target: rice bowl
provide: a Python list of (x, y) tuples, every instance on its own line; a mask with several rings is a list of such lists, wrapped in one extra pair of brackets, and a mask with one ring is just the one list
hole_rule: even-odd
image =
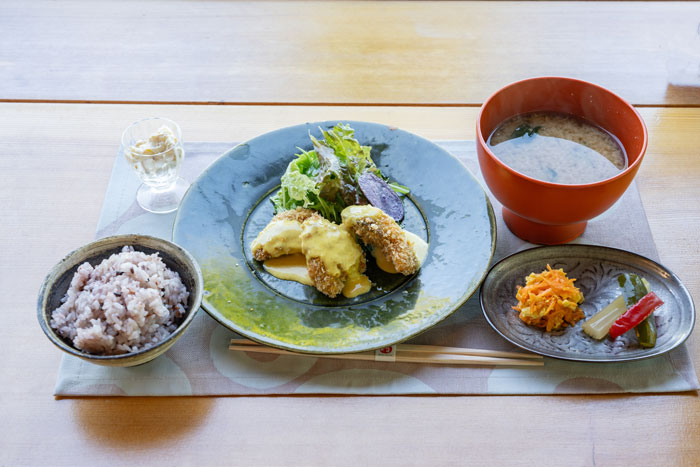
[[(184, 333), (193, 320), (201, 304), (203, 289), (202, 272), (191, 254), (176, 244), (159, 238), (144, 235), (128, 234), (104, 238), (85, 245), (70, 253), (50, 270), (40, 289), (37, 306), (39, 324), (51, 342), (65, 352), (93, 363), (108, 366), (132, 366), (148, 362), (167, 351)], [(176, 272), (180, 283), (175, 279)]]
[(183, 317), (189, 294), (178, 273), (168, 269), (157, 253), (148, 255), (129, 246), (125, 246), (120, 253), (111, 255), (94, 268), (88, 261), (79, 266), (71, 281), (70, 287), (62, 299), (62, 305), (51, 313), (51, 327), (63, 337), (70, 340), (76, 348), (94, 354), (109, 355), (139, 351), (153, 346), (173, 332)]

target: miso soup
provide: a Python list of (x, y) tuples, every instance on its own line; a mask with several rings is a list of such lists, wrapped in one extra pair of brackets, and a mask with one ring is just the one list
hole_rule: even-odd
[(594, 124), (582, 118), (570, 114), (548, 111), (539, 111), (515, 116), (501, 123), (489, 137), (488, 144), (492, 152), (505, 164), (520, 173), (542, 181), (563, 184), (585, 184), (604, 180), (615, 176), (627, 167), (627, 159), (623, 148), (616, 137)]

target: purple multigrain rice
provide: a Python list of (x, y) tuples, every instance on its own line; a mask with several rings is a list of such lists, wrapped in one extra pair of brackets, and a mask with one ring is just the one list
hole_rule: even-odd
[(168, 269), (157, 253), (148, 255), (125, 245), (121, 253), (112, 255), (93, 268), (87, 261), (79, 266), (62, 301), (62, 305), (52, 312), (51, 325), (61, 336), (70, 340), (76, 348), (89, 353), (102, 355), (121, 354), (146, 349), (160, 342), (176, 329), (184, 315), (189, 294), (178, 273)]

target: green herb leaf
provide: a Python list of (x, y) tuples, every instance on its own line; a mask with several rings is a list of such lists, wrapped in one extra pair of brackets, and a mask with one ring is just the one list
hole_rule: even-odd
[(524, 123), (515, 128), (511, 135), (511, 138), (518, 138), (527, 135), (531, 137), (537, 133), (541, 130), (542, 126), (531, 127), (528, 123)]

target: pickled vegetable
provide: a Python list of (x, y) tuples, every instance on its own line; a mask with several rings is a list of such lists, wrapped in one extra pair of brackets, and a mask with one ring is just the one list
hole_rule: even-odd
[(653, 317), (653, 311), (645, 320), (634, 328), (637, 339), (640, 346), (644, 348), (651, 348), (655, 346), (656, 342), (657, 335), (654, 316)]
[(519, 317), (527, 324), (543, 328), (548, 332), (558, 330), (569, 325), (573, 326), (585, 316), (578, 304), (582, 303), (584, 299), (583, 295), (578, 288), (574, 286), (575, 278), (569, 278), (562, 269), (552, 269), (548, 263), (546, 270), (539, 273), (532, 273), (527, 276), (525, 286), (518, 286), (516, 296), (519, 305), (512, 307), (519, 312)]
[(618, 337), (638, 325), (656, 309), (664, 303), (654, 292), (649, 292), (640, 300), (618, 319), (615, 322), (611, 327), (609, 333), (613, 339)]
[[(645, 278), (632, 274), (622, 274), (618, 276), (618, 283), (622, 290), (626, 303), (627, 307), (631, 307), (639, 301), (644, 296), (651, 291), (649, 283)], [(635, 332), (639, 345), (644, 348), (651, 348), (655, 346), (657, 335), (654, 317), (652, 313), (639, 324), (635, 328)]]
[(585, 322), (582, 326), (583, 331), (590, 336), (596, 339), (601, 340), (607, 335), (612, 324), (627, 310), (624, 297), (620, 295), (608, 305)]

